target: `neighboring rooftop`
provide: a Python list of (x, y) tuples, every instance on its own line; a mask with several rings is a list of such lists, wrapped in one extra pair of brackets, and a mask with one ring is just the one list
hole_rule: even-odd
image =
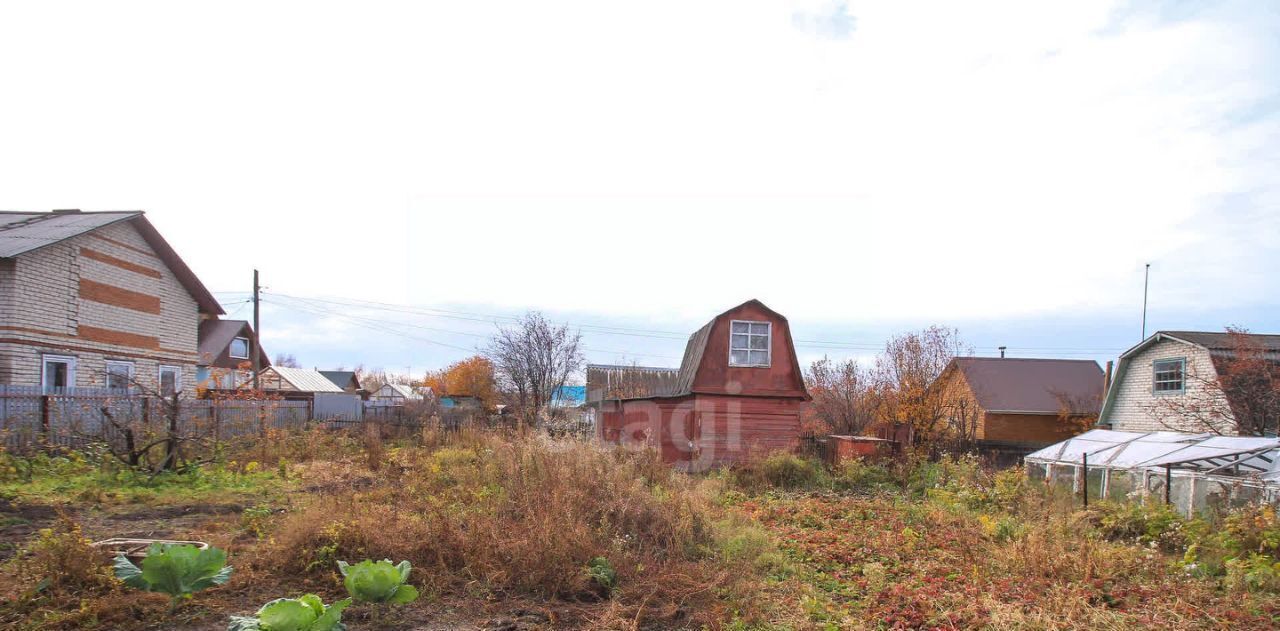
[[(252, 340), (252, 329), (247, 321), (241, 320), (222, 320), (208, 319), (200, 322), (198, 333), (198, 360), (201, 364), (215, 360), (228, 346), (235, 337), (241, 336), (242, 332)], [(271, 364), (265, 352), (258, 347), (260, 368), (270, 367)]]
[(354, 371), (325, 371), (323, 370), (319, 372), (337, 386), (344, 389), (350, 385), (354, 385), (358, 388), (359, 382)]
[(418, 400), (423, 398), (422, 394), (414, 390), (412, 386), (406, 384), (394, 383), (388, 383), (383, 386), (393, 390), (396, 395), (412, 400)]
[(980, 406), (989, 412), (1040, 414), (1057, 414), (1067, 410), (1073, 414), (1097, 414), (1102, 403), (1104, 374), (1095, 361), (1087, 360), (958, 357), (953, 360), (953, 366), (962, 372)]
[(281, 367), (277, 366), (266, 369), (275, 373), (299, 391), (306, 392), (343, 392), (342, 388), (338, 387), (326, 378), (318, 371), (311, 369)]

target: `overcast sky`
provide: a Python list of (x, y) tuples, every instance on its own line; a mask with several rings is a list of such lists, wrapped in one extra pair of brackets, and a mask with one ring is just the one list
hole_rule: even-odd
[(1150, 329), (1246, 327), (1258, 332), (1280, 331), (1280, 2), (717, 2), (312, 2), (33, 2), (0, 6), (0, 209), (142, 209), (237, 318), (256, 266), (267, 288), (263, 332), (266, 350), (292, 352), (307, 366), (370, 365), (419, 372), (465, 356), (505, 318), (532, 308), (583, 326), (591, 360), (677, 365), (685, 336), (712, 315), (754, 296), (790, 317), (803, 358), (870, 355), (892, 333), (933, 323), (957, 326), (982, 355), (1003, 344), (1021, 356), (1112, 357), (1140, 338), (1143, 264), (1152, 263)]

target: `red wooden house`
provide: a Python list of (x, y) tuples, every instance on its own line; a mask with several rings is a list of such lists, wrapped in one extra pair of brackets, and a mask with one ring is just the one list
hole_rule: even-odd
[(690, 337), (680, 369), (592, 365), (588, 367), (588, 406), (596, 408), (598, 437), (604, 442), (625, 445), (650, 445), (660, 450), (664, 460), (683, 469), (699, 471), (740, 461), (753, 452), (793, 449), (797, 444), (802, 408), (808, 398), (787, 320), (757, 300), (750, 300), (715, 317)]

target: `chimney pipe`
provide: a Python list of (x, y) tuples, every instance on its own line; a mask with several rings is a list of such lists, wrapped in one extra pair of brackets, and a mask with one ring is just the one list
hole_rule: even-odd
[(1104, 386), (1103, 391), (1105, 397), (1111, 385), (1113, 373), (1113, 366), (1114, 362), (1109, 360), (1106, 364), (1106, 368), (1104, 378)]
[(1007, 347), (1005, 346), (1000, 346), (999, 348), (998, 346), (1000, 353), (1000, 358), (1003, 359), (1005, 358), (1005, 354)]

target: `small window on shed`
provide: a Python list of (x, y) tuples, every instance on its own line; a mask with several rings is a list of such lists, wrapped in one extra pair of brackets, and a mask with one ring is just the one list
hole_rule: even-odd
[(245, 337), (235, 337), (232, 341), (229, 347), (229, 354), (231, 358), (242, 359), (247, 359), (249, 356), (249, 340)]
[(1165, 393), (1181, 393), (1184, 389), (1184, 378), (1185, 358), (1166, 360), (1158, 360), (1153, 363), (1154, 387), (1154, 392), (1158, 394)]
[(730, 366), (751, 367), (766, 367), (770, 366), (771, 332), (771, 323), (765, 322), (731, 321), (730, 355), (729, 362)]

